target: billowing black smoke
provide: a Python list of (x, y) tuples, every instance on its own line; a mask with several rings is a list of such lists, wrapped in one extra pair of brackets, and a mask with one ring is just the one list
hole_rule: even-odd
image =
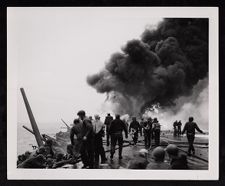
[(208, 19), (167, 18), (162, 21), (155, 30), (146, 29), (143, 33), (140, 40), (131, 40), (122, 48), (122, 52), (113, 54), (106, 65), (104, 70), (99, 73), (87, 77), (88, 84), (92, 86), (100, 93), (107, 93), (107, 98), (116, 105), (116, 111), (122, 114), (137, 114), (143, 112), (144, 109), (155, 103), (159, 103), (163, 106), (174, 106), (174, 100), (182, 96), (187, 96), (192, 94), (193, 86), (197, 84), (200, 79), (204, 79), (208, 74)]

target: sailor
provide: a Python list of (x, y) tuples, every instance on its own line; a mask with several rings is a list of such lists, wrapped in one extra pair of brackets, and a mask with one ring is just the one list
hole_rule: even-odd
[(177, 124), (178, 130), (179, 131), (177, 132), (179, 137), (181, 134), (181, 130), (182, 124), (181, 119)]
[(47, 139), (45, 142), (44, 146), (46, 151), (46, 152), (47, 155), (51, 155), (51, 157), (54, 157), (54, 154), (52, 146), (53, 145), (53, 141), (51, 139)]
[(178, 124), (177, 119), (173, 124), (174, 131), (173, 135), (174, 137), (177, 136), (177, 130), (178, 132), (177, 125)]
[(72, 168), (73, 166), (73, 168), (77, 166), (75, 164), (76, 162), (73, 156), (73, 147), (70, 143), (68, 146), (67, 144), (67, 154), (64, 154), (66, 155), (59, 153), (58, 155), (57, 153), (56, 161), (55, 159), (53, 166), (52, 164), (52, 168), (56, 168), (61, 167), (67, 164), (73, 164)]
[(125, 133), (125, 137), (128, 138), (128, 133), (126, 125), (120, 118), (120, 115), (116, 115), (116, 119), (111, 122), (109, 129), (109, 134), (111, 137), (111, 155), (110, 157), (112, 161), (113, 157), (113, 156), (115, 152), (115, 147), (118, 141), (119, 149), (119, 159), (122, 159), (122, 155), (123, 141), (123, 136), (122, 132), (124, 131)]
[(138, 140), (138, 133), (140, 130), (140, 134), (142, 137), (142, 132), (141, 127), (139, 123), (136, 119), (136, 117), (134, 117), (133, 116), (132, 121), (130, 124), (129, 129), (129, 133), (133, 134), (132, 135), (133, 140), (134, 144), (135, 146)]
[(194, 122), (193, 123), (194, 118), (193, 117), (189, 117), (189, 120), (185, 125), (182, 132), (182, 135), (186, 132), (187, 139), (189, 144), (188, 153), (188, 155), (191, 155), (191, 150), (193, 154), (195, 154), (195, 150), (193, 145), (195, 137), (195, 130), (196, 130), (201, 133), (203, 133), (203, 131), (199, 129), (198, 125)]
[(91, 122), (93, 121), (93, 120), (92, 116), (90, 116), (88, 117)]
[(81, 158), (84, 165), (83, 169), (84, 168), (90, 168), (92, 169), (94, 165), (94, 145), (93, 140), (94, 136), (93, 131), (93, 127), (91, 121), (86, 117), (85, 113), (86, 112), (82, 110), (77, 113), (77, 114), (82, 123), (82, 129), (81, 134), (82, 132), (82, 138), (83, 142), (81, 148)]
[(101, 122), (99, 115), (95, 115), (94, 117), (95, 119), (92, 124), (93, 124), (94, 136), (94, 146), (95, 162), (95, 168), (98, 168), (99, 164), (99, 156), (101, 156), (101, 162), (102, 164), (106, 162), (107, 160), (105, 154), (105, 150), (104, 150), (102, 137), (104, 136), (104, 127), (105, 127), (103, 123), (104, 122)]
[(79, 123), (78, 123), (71, 129), (71, 133), (70, 136), (72, 145), (74, 145), (74, 135), (76, 134), (78, 146), (80, 147), (80, 152), (82, 161), (84, 166), (82, 167), (85, 168), (93, 168), (94, 164), (94, 147), (93, 138), (94, 136), (93, 131), (93, 127), (91, 121), (86, 117), (85, 113), (86, 112), (82, 110), (77, 113), (77, 114), (79, 117)]
[(24, 154), (26, 159), (30, 157), (31, 153), (32, 152), (26, 151)]
[(113, 119), (113, 117), (109, 114), (111, 113), (108, 113), (105, 119), (104, 123), (106, 126), (106, 136), (107, 146), (109, 146), (109, 127)]
[(158, 121), (157, 118), (154, 118), (153, 123), (153, 127), (155, 142), (155, 146), (159, 146), (160, 142), (160, 138), (161, 126)]
[(152, 128), (152, 119), (150, 116), (145, 123), (144, 121), (144, 129), (143, 127), (144, 135), (145, 147), (148, 148), (152, 147), (151, 146)]
[(47, 152), (45, 147), (44, 146), (40, 146), (38, 149), (30, 154), (30, 157), (34, 157), (39, 155), (40, 154), (41, 154), (46, 157), (47, 156)]
[(82, 123), (79, 119), (75, 119), (73, 123), (74, 123), (73, 127), (71, 129), (70, 133), (70, 137), (71, 143), (73, 147), (73, 154), (75, 159), (78, 159), (80, 156), (80, 152), (83, 141), (82, 130)]
[(188, 169), (187, 156), (179, 152), (179, 150), (176, 145), (172, 144), (170, 144), (165, 148), (167, 149), (165, 149), (169, 156), (170, 160), (170, 168), (173, 169)]
[(157, 147), (153, 150), (152, 154), (153, 158), (153, 162), (150, 162), (147, 167), (147, 169), (169, 169), (170, 165), (169, 167), (169, 164), (164, 161), (165, 155), (165, 150), (161, 147)]
[(129, 121), (124, 118), (124, 119), (122, 120), (125, 124), (128, 132), (129, 125), (128, 122)]
[(142, 133), (144, 133), (143, 128), (144, 130), (144, 118), (141, 118), (140, 124)]

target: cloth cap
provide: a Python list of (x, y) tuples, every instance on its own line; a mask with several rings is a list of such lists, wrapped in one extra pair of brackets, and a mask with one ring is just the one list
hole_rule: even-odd
[(79, 116), (85, 116), (85, 111), (84, 110), (80, 110), (77, 114)]

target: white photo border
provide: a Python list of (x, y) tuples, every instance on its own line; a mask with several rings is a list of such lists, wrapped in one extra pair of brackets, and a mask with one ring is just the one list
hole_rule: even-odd
[[(91, 8), (99, 9), (100, 12), (103, 9), (112, 9), (116, 12), (121, 12), (121, 10), (134, 11), (134, 13), (142, 12), (151, 12), (151, 17), (188, 18), (209, 18), (209, 112), (205, 114), (209, 114), (209, 163), (208, 170), (148, 170), (102, 169), (95, 170), (91, 169), (17, 169), (16, 165), (17, 157), (17, 92), (19, 88), (17, 85), (17, 64), (11, 60), (11, 55), (18, 55), (16, 54), (12, 54), (10, 50), (11, 42), (14, 38), (10, 38), (10, 33), (16, 31), (10, 29), (10, 15), (13, 14), (13, 10), (19, 8), (21, 9), (25, 7), (8, 7), (7, 10), (7, 178), (10, 180), (85, 180), (218, 180), (219, 178), (219, 95), (219, 83), (218, 79), (219, 75), (218, 70), (218, 54), (219, 50), (218, 45), (218, 7), (117, 7), (112, 8), (106, 7), (102, 8), (96, 7)], [(90, 9), (90, 7), (57, 7), (56, 9), (64, 9), (71, 8), (75, 11), (78, 9)], [(29, 8), (42, 9), (43, 7), (26, 7)], [(53, 7), (45, 7), (53, 9)]]

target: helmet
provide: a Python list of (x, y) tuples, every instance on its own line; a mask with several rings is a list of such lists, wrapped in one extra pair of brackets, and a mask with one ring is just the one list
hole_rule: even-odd
[(157, 147), (153, 150), (152, 154), (155, 160), (164, 160), (165, 154), (165, 152), (163, 148), (161, 147)]
[(139, 151), (139, 155), (143, 157), (144, 157), (148, 154), (148, 150), (144, 149), (140, 149)]
[(174, 155), (175, 157), (178, 153), (178, 147), (177, 146), (173, 144), (169, 144), (166, 148), (166, 150), (165, 148), (166, 152), (170, 155)]
[(118, 114), (116, 114), (116, 119), (119, 119), (120, 117), (120, 115)]
[(52, 146), (53, 142), (53, 140), (51, 139), (47, 139), (45, 143), (46, 145), (51, 146)]
[(80, 122), (79, 119), (74, 119), (73, 123), (76, 124)]
[(79, 116), (85, 116), (85, 111), (84, 110), (80, 110), (77, 114)]

